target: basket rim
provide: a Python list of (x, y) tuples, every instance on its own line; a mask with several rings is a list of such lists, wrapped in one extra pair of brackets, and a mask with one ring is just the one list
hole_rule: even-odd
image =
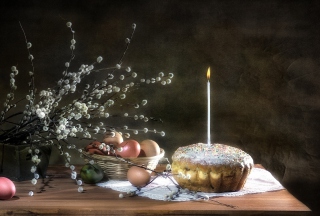
[[(118, 159), (114, 156), (103, 155), (95, 154), (89, 154), (88, 152), (84, 151), (82, 151), (82, 153), (85, 157), (89, 157), (93, 159), (104, 160), (109, 160)], [(160, 148), (160, 154), (156, 155), (157, 156), (147, 157), (129, 157), (123, 158), (121, 159), (130, 160), (141, 159), (148, 160), (152, 160), (159, 159), (163, 157), (165, 153), (164, 149)]]

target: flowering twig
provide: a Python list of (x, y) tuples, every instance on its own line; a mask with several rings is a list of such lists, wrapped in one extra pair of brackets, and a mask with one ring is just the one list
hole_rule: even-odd
[[(133, 92), (143, 84), (147, 85), (159, 83), (162, 85), (170, 84), (173, 77), (172, 72), (165, 76), (162, 71), (154, 78), (144, 79), (140, 79), (140, 82), (134, 81), (138, 75), (131, 67), (122, 68), (123, 61), (133, 37), (136, 28), (136, 24), (132, 24), (132, 31), (130, 36), (124, 40), (126, 44), (125, 49), (117, 63), (114, 65), (101, 68), (94, 68), (103, 61), (103, 56), (98, 56), (94, 62), (88, 65), (83, 63), (76, 72), (71, 71), (70, 66), (75, 57), (75, 32), (70, 21), (66, 24), (72, 34), (70, 49), (71, 51), (70, 59), (65, 64), (65, 69), (62, 73), (62, 78), (58, 81), (56, 86), (37, 92), (35, 85), (35, 80), (34, 57), (31, 53), (32, 44), (28, 39), (20, 21), (19, 24), (23, 33), (32, 69), (29, 72), (30, 82), (28, 83), (29, 89), (25, 97), (13, 103), (14, 99), (14, 91), (18, 88), (15, 84), (15, 78), (18, 74), (18, 70), (16, 66), (11, 66), (10, 81), (10, 90), (6, 97), (4, 104), (4, 109), (0, 115), (0, 132), (0, 143), (15, 144), (15, 145), (26, 144), (30, 145), (29, 153), (31, 154), (34, 165), (30, 171), (35, 174), (31, 184), (36, 184), (39, 177), (37, 173), (37, 167), (41, 161), (39, 154), (41, 146), (56, 146), (64, 157), (66, 166), (71, 168), (71, 178), (75, 180), (79, 186), (78, 191), (82, 191), (82, 183), (77, 177), (74, 167), (71, 163), (71, 155), (65, 151), (72, 148), (81, 152), (82, 148), (70, 143), (70, 138), (82, 140), (89, 140), (96, 139), (95, 135), (103, 135), (106, 131), (116, 129), (124, 132), (124, 137), (130, 137), (130, 132), (137, 135), (139, 131), (157, 133), (164, 137), (165, 133), (163, 131), (151, 130), (147, 128), (140, 129), (130, 128), (126, 125), (112, 125), (105, 123), (111, 117), (121, 117), (136, 120), (142, 120), (142, 122), (155, 121), (163, 121), (153, 117), (148, 117), (142, 114), (137, 115), (135, 110), (131, 115), (127, 111), (123, 114), (119, 114), (118, 107), (139, 109), (147, 104), (147, 100), (143, 99), (138, 102), (132, 103), (126, 103), (129, 93)], [(84, 77), (88, 76), (93, 72), (102, 72), (99, 82), (94, 81), (93, 84), (86, 84), (81, 95), (77, 97), (66, 105), (61, 106), (61, 102), (64, 96), (77, 93), (77, 89), (78, 85)], [(25, 109), (9, 115), (9, 111), (16, 107), (16, 104), (26, 100)], [(21, 115), (21, 119), (16, 123), (13, 118)], [(98, 125), (94, 120), (103, 118), (107, 120), (100, 120)], [(116, 78), (116, 70), (119, 74)], [(7, 127), (6, 123), (12, 125)]]

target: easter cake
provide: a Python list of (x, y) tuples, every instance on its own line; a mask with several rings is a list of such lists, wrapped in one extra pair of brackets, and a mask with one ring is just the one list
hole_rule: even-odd
[(250, 155), (240, 149), (222, 144), (207, 144), (199, 143), (177, 148), (172, 157), (172, 173), (174, 178), (182, 188), (186, 188), (192, 191), (213, 192), (231, 192), (238, 191), (242, 189), (253, 167), (253, 160)]

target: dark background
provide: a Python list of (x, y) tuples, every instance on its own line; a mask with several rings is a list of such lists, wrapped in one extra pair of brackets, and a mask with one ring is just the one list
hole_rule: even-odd
[[(124, 62), (138, 72), (139, 79), (143, 77), (153, 77), (161, 71), (175, 74), (172, 85), (166, 86), (155, 85), (143, 88), (133, 97), (150, 99), (146, 109), (139, 111), (146, 115), (160, 117), (164, 123), (148, 122), (148, 127), (166, 131), (166, 137), (144, 134), (134, 137), (138, 140), (149, 138), (155, 139), (166, 152), (166, 157), (170, 158), (175, 149), (181, 146), (199, 142), (206, 142), (206, 71), (209, 65), (212, 70), (211, 79), (212, 141), (237, 146), (251, 154), (255, 162), (263, 165), (295, 196), (315, 211), (319, 211), (320, 189), (320, 145), (320, 69), (319, 65), (320, 43), (320, 2), (304, 0), (296, 1), (238, 1), (234, 0), (214, 1), (101, 1), (66, 1), (0, 1), (0, 21), (1, 25), (0, 90), (4, 98), (9, 87), (9, 74), (11, 65), (18, 65), (19, 72), (17, 98), (25, 95), (27, 72), (31, 70), (23, 35), (18, 20), (22, 25), (29, 40), (33, 44), (32, 53), (35, 57), (36, 84), (39, 90), (52, 87), (61, 76), (65, 63), (70, 57), (70, 32), (65, 25), (67, 21), (71, 21), (76, 32), (76, 57), (73, 63), (75, 70), (83, 63), (91, 63), (100, 55), (104, 57), (101, 67), (115, 65), (124, 50), (124, 39), (130, 35), (132, 22), (137, 24), (137, 29)], [(53, 156), (51, 163), (63, 163), (59, 156)], [(90, 79), (100, 79), (103, 74), (92, 74)], [(122, 123), (122, 119), (110, 120), (113, 124)], [(74, 163), (82, 163), (75, 153)], [(131, 123), (140, 128), (146, 127), (137, 123)]]

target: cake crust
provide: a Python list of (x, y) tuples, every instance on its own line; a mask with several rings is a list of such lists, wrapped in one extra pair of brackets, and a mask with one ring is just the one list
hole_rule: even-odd
[(177, 148), (172, 157), (172, 174), (175, 179), (182, 188), (187, 188), (192, 191), (213, 192), (229, 192), (238, 191), (242, 189), (253, 166), (253, 161), (252, 157), (241, 149), (222, 144), (213, 144), (209, 145), (207, 144), (199, 143)]

